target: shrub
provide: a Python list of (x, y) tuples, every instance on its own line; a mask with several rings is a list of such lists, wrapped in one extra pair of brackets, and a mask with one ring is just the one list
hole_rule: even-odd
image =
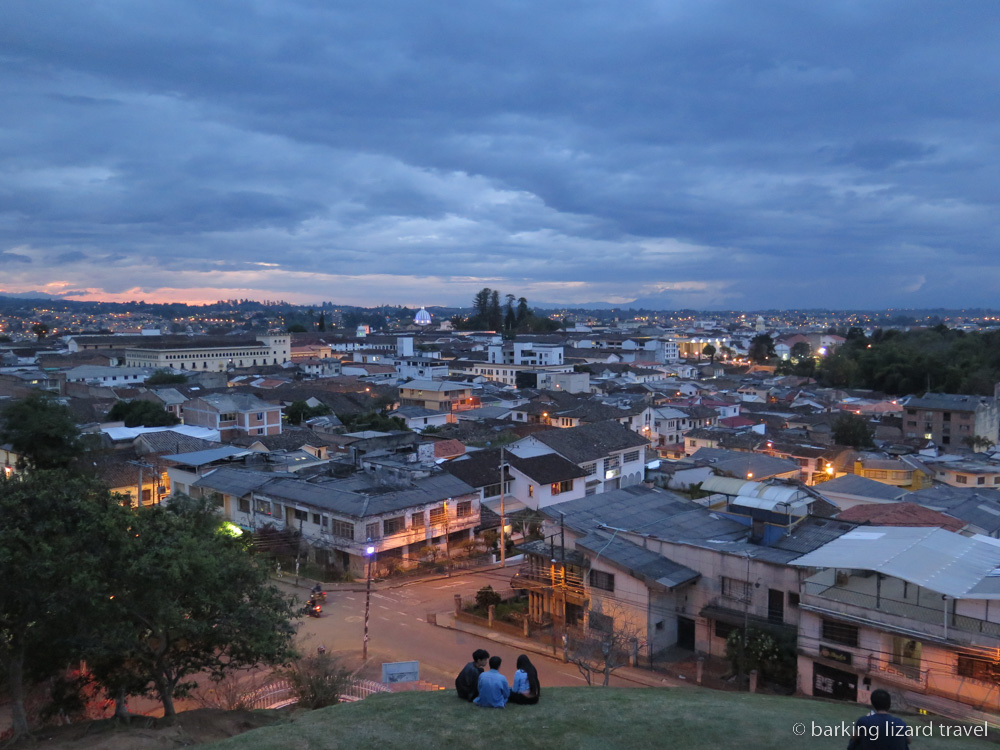
[(290, 681), (293, 693), (298, 699), (299, 705), (308, 709), (321, 708), (339, 703), (342, 694), (350, 683), (351, 677), (349, 671), (339, 666), (335, 658), (325, 653), (304, 658), (285, 670), (284, 674)]
[(479, 590), (476, 595), (476, 606), (485, 610), (491, 605), (497, 605), (501, 603), (502, 599), (501, 595), (494, 590), (491, 586), (487, 585)]

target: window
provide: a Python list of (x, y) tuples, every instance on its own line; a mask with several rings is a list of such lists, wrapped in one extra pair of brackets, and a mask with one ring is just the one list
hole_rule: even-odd
[(996, 662), (980, 656), (959, 654), (957, 658), (956, 673), (961, 676), (993, 684), (1000, 684), (1000, 662)]
[(595, 588), (611, 592), (614, 592), (614, 575), (602, 571), (591, 569), (589, 576), (590, 585)]
[(250, 503), (249, 499), (245, 498), (238, 499), (238, 508), (239, 512), (244, 513), (250, 513)]
[(421, 512), (416, 512), (411, 515), (411, 527), (415, 529), (420, 528), (424, 528), (425, 524), (425, 515), (424, 511), (419, 511)]
[(977, 477), (977, 485), (981, 485), (985, 484), (985, 477)]
[(821, 636), (823, 640), (849, 646), (857, 647), (859, 642), (859, 630), (857, 626), (847, 624), (823, 619)]
[(591, 476), (596, 474), (597, 470), (596, 463), (592, 463), (581, 466), (585, 472), (587, 476)]
[(336, 519), (332, 519), (331, 528), (331, 533), (335, 536), (351, 539), (355, 539), (355, 533), (354, 524)]
[(447, 516), (446, 507), (443, 505), (430, 509), (430, 522), (432, 525), (445, 523)]
[(255, 512), (270, 515), (271, 513), (271, 506), (270, 502), (262, 500), (257, 500), (255, 507)]
[(623, 456), (623, 460), (625, 463), (637, 461), (639, 460), (640, 451), (636, 450), (634, 451), (626, 452)]
[(258, 412), (256, 415), (256, 419), (259, 420), (263, 420), (264, 418), (264, 413), (262, 413)]
[(532, 484), (528, 484), (528, 492), (529, 498), (533, 497), (534, 495), (534, 488)]
[(752, 588), (748, 581), (722, 576), (721, 581), (722, 597), (745, 603), (751, 601)]
[(400, 516), (383, 520), (383, 533), (387, 536), (401, 532), (405, 530), (405, 516)]
[(966, 476), (962, 475), (956, 475), (956, 482), (959, 484), (966, 484), (968, 483), (968, 479)]
[(798, 607), (800, 602), (800, 594), (797, 592), (788, 592), (788, 603), (790, 607)]
[(606, 459), (605, 464), (605, 470), (608, 471), (619, 468), (621, 464), (621, 457), (617, 454)]
[(714, 623), (714, 633), (717, 638), (727, 639), (732, 632), (741, 629), (736, 626), (731, 624), (716, 620)]
[(318, 525), (321, 523), (321, 518), (320, 514), (316, 513), (315, 512), (312, 516), (312, 523)]
[[(484, 486), (484, 497), (488, 498), (500, 496), (501, 488), (499, 483)], [(504, 483), (504, 487), (506, 494), (510, 494), (512, 482), (508, 481)]]
[(329, 524), (329, 518), (325, 515), (321, 517), (321, 525), (324, 529), (328, 528)]
[(366, 524), (366, 537), (369, 539), (376, 539), (380, 538), (380, 524), (376, 522)]
[(297, 521), (304, 522), (308, 520), (308, 512), (304, 510), (294, 509), (294, 519)]
[(600, 632), (609, 633), (613, 632), (614, 626), (613, 617), (591, 610), (589, 614), (589, 627)]
[(572, 491), (573, 485), (573, 480), (568, 480), (566, 481), (558, 482), (551, 484), (550, 491), (552, 495), (558, 495), (564, 492), (568, 492)]
[(472, 515), (472, 501), (462, 501), (457, 503), (456, 508), (456, 514), (458, 518), (466, 518)]

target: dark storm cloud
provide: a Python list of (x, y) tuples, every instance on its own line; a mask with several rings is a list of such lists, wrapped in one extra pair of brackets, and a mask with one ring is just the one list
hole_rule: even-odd
[(482, 285), (528, 290), (553, 300), (627, 299), (661, 293), (685, 306), (992, 304), (1000, 269), (994, 247), (998, 227), (997, 48), (993, 33), (1000, 11), (993, 3), (880, 2), (815, 5), (785, 2), (477, 4), (436, 9), (398, 2), (344, 6), (300, 0), (61, 3), (23, 0), (9, 4), (0, 31), (0, 95), (14, 105), (0, 110), (0, 243), (13, 252), (63, 258), (57, 270), (38, 263), (3, 282), (31, 289), (56, 280), (112, 293), (155, 278), (166, 288), (255, 289), (361, 302), (367, 294), (410, 303), (465, 302)]

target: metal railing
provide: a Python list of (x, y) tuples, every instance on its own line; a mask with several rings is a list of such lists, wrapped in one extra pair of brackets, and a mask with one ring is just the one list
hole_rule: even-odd
[(943, 628), (947, 621), (947, 627), (966, 633), (981, 634), (1000, 639), (1000, 623), (975, 618), (945, 610), (944, 605), (934, 608), (892, 598), (882, 595), (878, 596), (841, 586), (831, 586), (815, 582), (806, 582), (803, 593), (877, 612), (904, 618), (920, 623)]
[[(247, 710), (260, 709), (277, 709), (289, 706), (298, 702), (298, 698), (294, 693), (294, 689), (288, 678), (280, 677), (272, 680), (260, 687), (245, 694), (240, 701)], [(350, 702), (361, 700), (372, 694), (390, 692), (389, 688), (384, 684), (376, 681), (353, 678), (341, 694), (341, 701)]]
[(390, 692), (390, 690), (385, 684), (376, 681), (361, 679), (353, 679), (346, 689), (341, 693), (341, 700), (347, 702), (362, 700), (372, 694)]

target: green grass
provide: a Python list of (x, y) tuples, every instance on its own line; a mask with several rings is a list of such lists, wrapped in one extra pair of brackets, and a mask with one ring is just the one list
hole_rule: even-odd
[[(484, 709), (459, 701), (453, 692), (382, 694), (358, 702), (300, 714), (292, 722), (254, 731), (205, 747), (220, 750), (303, 750), (337, 748), (352, 750), (423, 749), (497, 750), (504, 747), (520, 750), (633, 750), (671, 748), (690, 750), (746, 750), (845, 749), (846, 737), (811, 737), (812, 726), (840, 726), (841, 722), (851, 723), (864, 712), (862, 706), (804, 699), (725, 693), (693, 688), (611, 689), (582, 687), (545, 689), (537, 706), (508, 706), (505, 710)], [(959, 750), (963, 748), (990, 748), (1000, 736), (1000, 730), (990, 732), (989, 740), (940, 736), (941, 720), (930, 719), (935, 736), (913, 738), (917, 750)], [(905, 717), (912, 726), (927, 727), (928, 717)], [(793, 726), (800, 722), (807, 728), (804, 737), (793, 734)]]

